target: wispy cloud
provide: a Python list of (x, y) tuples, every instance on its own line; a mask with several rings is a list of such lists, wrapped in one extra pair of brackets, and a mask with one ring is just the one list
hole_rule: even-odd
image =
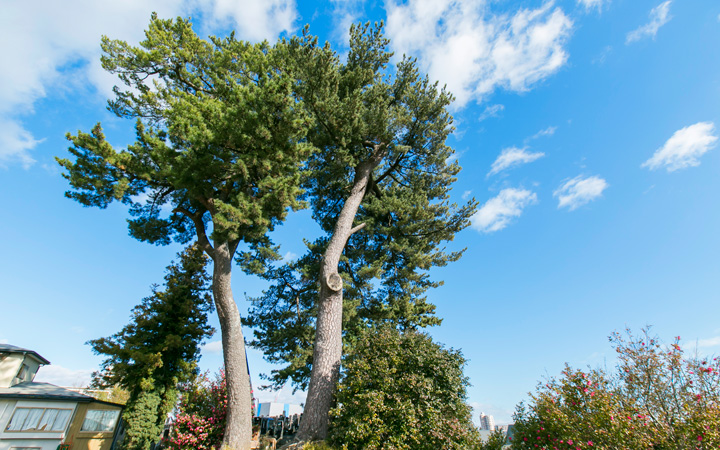
[(609, 185), (606, 180), (598, 176), (582, 177), (584, 176), (578, 176), (561, 185), (553, 194), (559, 200), (558, 208), (568, 207), (571, 211), (594, 200), (602, 195), (603, 192)]
[(676, 170), (700, 165), (699, 158), (715, 146), (719, 138), (714, 135), (715, 127), (712, 122), (701, 122), (676, 131), (666, 143), (654, 153), (652, 157), (643, 163), (641, 167), (654, 170), (665, 167), (668, 172), (672, 172)]
[(712, 348), (716, 347), (720, 347), (720, 335), (715, 337), (705, 339), (701, 339), (697, 341), (697, 348), (702, 349)]
[(222, 353), (223, 348), (221, 339), (220, 340), (208, 342), (202, 345), (201, 350), (202, 353), (211, 354), (217, 354)]
[(649, 15), (650, 17), (650, 22), (627, 34), (626, 40), (626, 44), (629, 44), (647, 37), (651, 37), (654, 39), (659, 29), (664, 25), (669, 22), (672, 17), (669, 13), (672, 0), (668, 0), (652, 9)]
[(588, 11), (592, 10), (601, 11), (604, 4), (608, 4), (611, 0), (577, 0), (577, 3), (584, 7)]
[(479, 121), (483, 121), (487, 119), (499, 116), (501, 112), (505, 109), (504, 105), (500, 104), (494, 104), (486, 107), (484, 111), (480, 115), (478, 119)]
[(539, 131), (528, 139), (529, 140), (533, 140), (537, 139), (541, 137), (550, 136), (554, 135), (557, 130), (557, 126), (551, 126)]
[(533, 153), (528, 151), (526, 146), (523, 148), (511, 147), (502, 150), (502, 151), (492, 165), (488, 176), (496, 174), (504, 170), (532, 162), (544, 156), (545, 154), (541, 152), (537, 152)]
[(31, 155), (31, 150), (44, 140), (35, 139), (30, 132), (23, 128), (22, 124), (18, 120), (5, 116), (4, 118), (1, 110), (0, 112), (0, 167), (5, 168), (14, 163), (20, 163), (24, 168), (28, 168), (36, 161)]
[(536, 83), (553, 74), (566, 63), (568, 55), (565, 48), (574, 24), (563, 10), (550, 1), (535, 9), (521, 9), (511, 14), (495, 15), (489, 13), (488, 1), (479, 0), (411, 0), (404, 2), (390, 0), (386, 3), (388, 35), (398, 55), (406, 54), (417, 57), (431, 78), (445, 84), (457, 99), (457, 107), (462, 107), (471, 100), (481, 101), (498, 88), (514, 91), (527, 91)]
[(297, 254), (290, 251), (287, 251), (283, 256), (281, 262), (283, 263), (287, 263), (292, 261), (298, 257), (298, 255)]
[(85, 387), (89, 385), (92, 377), (92, 370), (82, 369), (71, 369), (58, 365), (54, 364), (43, 366), (39, 369), (34, 381), (39, 382), (44, 382), (67, 387)]
[(33, 136), (23, 123), (23, 118), (33, 114), (35, 103), (52, 92), (87, 85), (95, 87), (100, 95), (106, 96), (118, 80), (100, 67), (100, 40), (102, 35), (137, 43), (144, 37), (143, 32), (153, 11), (164, 17), (186, 16), (194, 12), (203, 17), (205, 24), (211, 27), (231, 25), (241, 38), (252, 40), (272, 39), (282, 32), (292, 30), (297, 16), (294, 0), (241, 1), (219, 0), (200, 2), (193, 0), (159, 0), (152, 2), (141, 0), (125, 0), (117, 2), (60, 2), (53, 0), (37, 0), (32, 3), (32, 8), (43, 13), (33, 14), (25, 2), (4, 2), (0, 16), (0, 48), (5, 62), (0, 68), (0, 167), (18, 163), (27, 168), (35, 162), (31, 152), (43, 139)]
[(481, 232), (486, 233), (498, 231), (509, 225), (514, 218), (520, 217), (524, 209), (528, 206), (537, 202), (537, 195), (533, 192), (523, 189), (509, 188), (503, 190), (495, 197), (487, 201), (472, 217), (472, 227)]

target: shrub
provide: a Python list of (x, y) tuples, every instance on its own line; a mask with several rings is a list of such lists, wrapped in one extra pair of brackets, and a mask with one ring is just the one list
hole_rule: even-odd
[(626, 338), (615, 332), (611, 337), (619, 358), (617, 372), (612, 376), (601, 370), (581, 371), (566, 367), (559, 379), (550, 379), (547, 383), (539, 385), (528, 406), (520, 404), (515, 415), (515, 431), (512, 445), (513, 449), (586, 449), (590, 448), (685, 449), (719, 448), (720, 444), (720, 380), (718, 359), (696, 358), (684, 359), (679, 337), (669, 346), (664, 346), (645, 329), (642, 336), (636, 338), (628, 330)]
[(471, 421), (471, 408), (465, 403), (468, 380), (463, 374), (464, 359), (459, 351), (445, 349), (436, 343), (426, 334), (415, 331), (400, 332), (388, 325), (362, 332), (353, 352), (345, 357), (343, 375), (337, 395), (338, 407), (332, 411), (330, 442), (339, 445), (344, 444), (349, 449), (377, 450), (386, 449), (402, 450), (471, 449), (479, 446), (479, 435)]
[(194, 381), (183, 387), (181, 391), (181, 399), (174, 425), (173, 431), (167, 442), (167, 447), (172, 450), (208, 450), (219, 448), (224, 436), (227, 408), (227, 394), (224, 371), (221, 371), (214, 380), (210, 380), (206, 375), (201, 375)]

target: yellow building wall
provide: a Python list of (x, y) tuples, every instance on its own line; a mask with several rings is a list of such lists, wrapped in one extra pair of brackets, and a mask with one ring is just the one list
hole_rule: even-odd
[(70, 444), (70, 450), (110, 450), (115, 432), (121, 419), (119, 418), (113, 431), (103, 432), (81, 431), (82, 424), (85, 418), (87, 410), (117, 410), (121, 411), (122, 407), (98, 402), (92, 402), (88, 404), (79, 404), (77, 410), (69, 429), (65, 443)]

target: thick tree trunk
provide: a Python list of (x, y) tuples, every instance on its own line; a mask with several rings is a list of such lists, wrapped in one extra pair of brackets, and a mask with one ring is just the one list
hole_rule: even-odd
[(369, 161), (358, 166), (350, 196), (346, 200), (337, 221), (322, 262), (319, 284), (319, 299), (312, 369), (307, 398), (297, 440), (302, 441), (322, 440), (327, 437), (330, 409), (332, 405), (336, 387), (339, 377), (342, 352), (342, 325), (343, 297), (342, 280), (338, 273), (338, 264), (345, 246), (350, 236), (362, 226), (353, 228), (353, 222), (366, 191), (372, 170), (378, 163), (374, 161)]
[(228, 401), (227, 406), (227, 419), (222, 448), (236, 450), (249, 450), (251, 443), (252, 431), (251, 404), (252, 400), (249, 373), (248, 375), (245, 347), (241, 326), (240, 314), (232, 294), (231, 285), (231, 274), (233, 257), (238, 243), (216, 243), (213, 253), (214, 268), (213, 273), (213, 294), (221, 329)]

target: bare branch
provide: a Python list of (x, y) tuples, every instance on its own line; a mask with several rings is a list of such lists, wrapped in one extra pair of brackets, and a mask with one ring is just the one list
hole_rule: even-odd
[(366, 226), (366, 222), (364, 222), (352, 228), (349, 232), (349, 236), (362, 229)]

